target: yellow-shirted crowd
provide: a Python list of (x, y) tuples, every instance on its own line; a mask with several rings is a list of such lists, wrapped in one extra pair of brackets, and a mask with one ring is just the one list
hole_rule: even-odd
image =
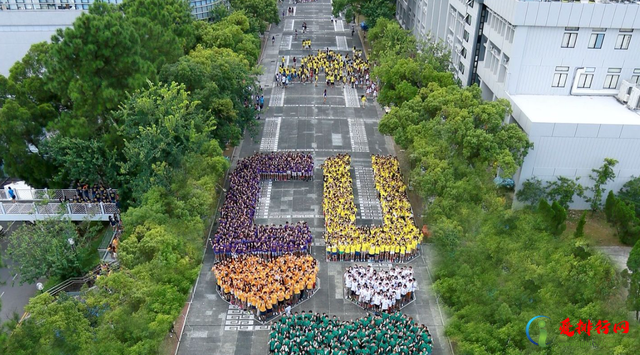
[(326, 159), (322, 167), (324, 176), (323, 209), (325, 220), (325, 241), (328, 260), (379, 261), (404, 261), (411, 258), (415, 255), (421, 236), (419, 230), (415, 227), (410, 204), (406, 195), (406, 188), (401, 176), (397, 159), (391, 156), (372, 155), (372, 162), (376, 190), (378, 191), (383, 213), (383, 226), (355, 227), (356, 213), (351, 177), (349, 172), (350, 157), (347, 153)]
[(256, 312), (258, 317), (265, 318), (276, 312), (282, 312), (285, 306), (293, 304), (306, 297), (315, 289), (318, 270), (317, 261), (310, 255), (295, 256), (290, 253), (271, 260), (251, 255), (241, 255), (236, 258), (228, 259), (215, 265), (212, 270), (216, 276), (218, 291), (228, 301), (233, 304)]
[(330, 50), (318, 50), (316, 54), (311, 54), (298, 58), (293, 58), (292, 64), (286, 65), (284, 56), (281, 58), (281, 62), (278, 68), (276, 79), (277, 85), (286, 85), (291, 82), (298, 81), (302, 83), (315, 82), (316, 87), (319, 80), (320, 73), (324, 73), (324, 80), (327, 86), (335, 86), (336, 84), (349, 85), (353, 87), (363, 87), (369, 84), (369, 65), (367, 60), (363, 58), (361, 50), (353, 50), (351, 54), (343, 54)]

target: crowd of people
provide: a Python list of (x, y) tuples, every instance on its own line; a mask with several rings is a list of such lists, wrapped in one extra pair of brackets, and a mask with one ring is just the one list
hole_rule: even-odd
[(276, 324), (272, 325), (269, 342), (270, 353), (277, 355), (302, 354), (319, 355), (428, 355), (432, 353), (433, 341), (431, 335), (427, 327), (400, 313), (373, 315), (350, 321), (342, 321), (335, 316), (331, 317), (326, 314), (322, 314), (302, 311), (291, 316), (283, 316)]
[(366, 309), (378, 312), (394, 312), (399, 310), (411, 301), (415, 290), (417, 286), (412, 267), (396, 267), (385, 270), (377, 270), (369, 266), (362, 266), (354, 265), (346, 270), (344, 276), (345, 292), (348, 298), (362, 307)]
[(286, 254), (270, 260), (254, 255), (241, 255), (216, 264), (212, 269), (217, 281), (218, 292), (230, 303), (238, 306), (242, 309), (252, 311), (259, 319), (263, 320), (284, 312), (285, 308), (298, 302), (310, 296), (316, 290), (318, 267), (317, 261), (310, 255), (300, 255)]
[(70, 198), (64, 193), (57, 199), (61, 203), (114, 203), (119, 205), (119, 196), (116, 190), (109, 187), (105, 187), (102, 183), (90, 185), (79, 181), (76, 186), (76, 194)]
[(239, 161), (237, 167), (229, 176), (229, 187), (224, 204), (221, 209), (216, 233), (211, 241), (217, 260), (224, 260), (238, 254), (256, 253), (266, 256), (274, 257), (288, 253), (308, 253), (312, 242), (312, 235), (308, 225), (304, 222), (293, 224), (285, 223), (285, 225), (256, 226), (253, 222), (258, 201), (261, 179), (287, 180), (291, 179), (308, 180), (312, 178), (313, 172), (313, 160), (312, 155), (298, 152), (275, 152), (264, 154), (256, 154)]
[[(333, 87), (337, 84), (344, 86), (350, 85), (353, 88), (368, 88), (370, 95), (372, 84), (369, 75), (369, 63), (362, 55), (362, 51), (354, 48), (352, 53), (343, 54), (329, 49), (323, 50), (318, 50), (316, 54), (311, 54), (299, 58), (293, 57), (291, 66), (286, 64), (283, 56), (277, 72), (275, 80), (277, 85), (286, 85), (292, 82), (309, 83), (313, 82), (317, 86), (321, 74), (323, 74), (323, 81), (329, 87)], [(311, 48), (311, 40), (302, 40), (303, 48)]]
[[(375, 185), (381, 203), (383, 218), (383, 233), (395, 240), (398, 245), (406, 245), (407, 249), (404, 253), (411, 255), (416, 252), (417, 246), (422, 237), (419, 230), (414, 223), (414, 217), (409, 199), (406, 193), (406, 186), (402, 178), (399, 162), (395, 156), (372, 155), (372, 164)], [(387, 249), (385, 245), (385, 252), (387, 257), (391, 256)], [(398, 252), (397, 247), (395, 252)]]
[(420, 239), (419, 230), (415, 227), (410, 205), (406, 195), (406, 187), (401, 177), (397, 158), (372, 155), (372, 162), (375, 183), (383, 214), (383, 225), (356, 227), (356, 209), (353, 193), (352, 180), (349, 170), (351, 157), (347, 154), (339, 154), (329, 158), (322, 164), (324, 185), (323, 198), (323, 209), (326, 230), (325, 237), (327, 260), (340, 261), (382, 261), (403, 262), (415, 256)]

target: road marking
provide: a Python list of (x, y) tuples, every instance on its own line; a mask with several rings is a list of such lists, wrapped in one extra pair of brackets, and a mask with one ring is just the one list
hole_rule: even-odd
[(13, 276), (12, 280), (15, 281), (15, 280), (18, 275), (17, 273)]
[(0, 294), (0, 298), (2, 298), (5, 293), (4, 291)]
[(346, 36), (336, 36), (337, 48), (337, 50), (341, 50), (343, 51), (348, 50), (346, 38)]
[(290, 35), (286, 35), (288, 36), (283, 36), (280, 47), (281, 50), (291, 50), (292, 40), (292, 36)]
[(292, 31), (294, 30), (294, 24), (295, 20), (294, 20), (289, 19), (285, 21), (285, 30)]
[(355, 166), (354, 169), (356, 186), (356, 190), (358, 197), (359, 208), (357, 208), (357, 212), (361, 215), (359, 217), (363, 219), (377, 219), (382, 220), (382, 211), (380, 202), (377, 196), (375, 185), (373, 170), (370, 168), (362, 166)]
[(344, 31), (344, 25), (342, 20), (334, 20), (335, 28), (335, 29), (337, 32)]
[(269, 208), (271, 199), (271, 195), (273, 182), (272, 180), (266, 180), (261, 182), (260, 195), (258, 201), (258, 205), (256, 211), (257, 218), (269, 218)]
[(285, 91), (284, 87), (280, 86), (274, 86), (272, 90), (270, 99), (269, 104), (269, 106), (283, 106), (284, 104), (284, 99)]
[(346, 107), (360, 107), (359, 101), (358, 100), (358, 96), (357, 89), (353, 88), (349, 86), (345, 86), (343, 89), (343, 93)]
[(281, 121), (281, 118), (268, 118), (265, 120), (265, 124), (260, 146), (260, 151), (262, 152), (277, 151)]
[(349, 134), (351, 142), (352, 151), (357, 152), (369, 152), (368, 141), (365, 130), (364, 121), (361, 119), (349, 119), (348, 122)]

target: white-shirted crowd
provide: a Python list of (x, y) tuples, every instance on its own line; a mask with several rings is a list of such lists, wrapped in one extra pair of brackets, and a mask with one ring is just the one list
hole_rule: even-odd
[(417, 284), (412, 267), (397, 267), (386, 269), (376, 269), (369, 266), (363, 266), (355, 265), (347, 269), (344, 275), (346, 293), (350, 299), (366, 309), (370, 309), (374, 311), (391, 312), (397, 311), (412, 300)]

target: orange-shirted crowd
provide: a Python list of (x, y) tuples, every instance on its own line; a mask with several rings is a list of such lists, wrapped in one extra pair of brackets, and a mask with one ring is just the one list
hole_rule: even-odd
[(402, 179), (397, 159), (392, 156), (372, 155), (372, 163), (375, 185), (378, 192), (383, 214), (383, 226), (357, 227), (355, 223), (356, 215), (351, 175), (349, 171), (351, 157), (347, 154), (339, 154), (329, 158), (322, 164), (324, 185), (323, 200), (323, 208), (326, 232), (325, 237), (327, 260), (376, 261), (405, 261), (415, 256), (420, 239), (420, 231), (415, 227), (410, 204), (406, 194), (406, 187)]
[(252, 311), (261, 319), (265, 319), (276, 313), (282, 313), (286, 306), (292, 305), (309, 296), (316, 287), (318, 268), (317, 261), (310, 255), (297, 256), (292, 254), (288, 254), (269, 260), (254, 255), (241, 255), (235, 258), (225, 260), (215, 265), (212, 269), (217, 280), (218, 291), (227, 301), (244, 309)]

